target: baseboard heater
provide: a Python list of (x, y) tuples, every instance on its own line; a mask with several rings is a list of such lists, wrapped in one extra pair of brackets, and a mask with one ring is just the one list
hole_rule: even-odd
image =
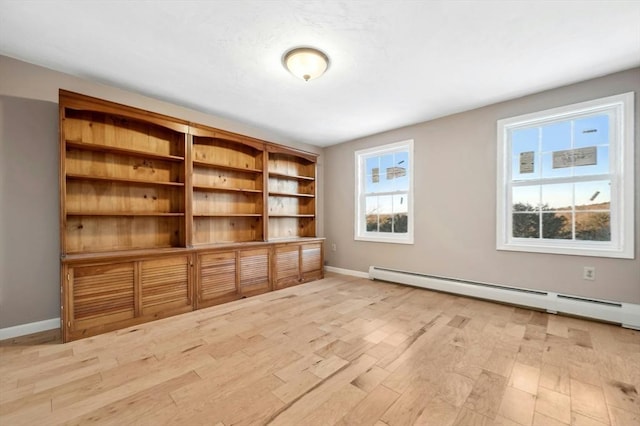
[(369, 266), (369, 278), (373, 280), (380, 280), (403, 284), (428, 289), (517, 305), (545, 310), (550, 313), (562, 313), (600, 320), (619, 324), (627, 328), (640, 330), (640, 305), (587, 298), (577, 296), (471, 281), (397, 270), (374, 266)]

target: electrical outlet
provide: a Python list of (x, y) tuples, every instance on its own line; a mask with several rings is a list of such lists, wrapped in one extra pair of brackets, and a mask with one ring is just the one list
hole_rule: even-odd
[(586, 280), (591, 280), (591, 281), (595, 280), (595, 267), (589, 266), (585, 266), (583, 269), (583, 279)]
[(337, 247), (336, 243), (332, 243), (331, 248), (332, 251), (335, 252), (337, 251)]

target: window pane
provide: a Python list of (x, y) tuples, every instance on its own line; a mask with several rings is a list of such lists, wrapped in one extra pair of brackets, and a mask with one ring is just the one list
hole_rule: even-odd
[(573, 184), (570, 183), (566, 184), (562, 184), (542, 185), (542, 210), (554, 210), (571, 211), (573, 204)]
[(538, 145), (539, 133), (537, 126), (536, 128), (520, 129), (513, 131), (511, 136), (512, 142), (512, 180), (521, 180), (539, 177), (540, 169), (539, 144)]
[(611, 194), (611, 188), (610, 181), (596, 181), (594, 182), (581, 182), (575, 184), (575, 204), (577, 210), (610, 210)]
[(568, 177), (572, 176), (573, 167), (553, 168), (553, 152), (547, 152), (542, 154), (542, 178), (561, 177)]
[(590, 165), (578, 166), (574, 167), (574, 176), (582, 176), (594, 174), (609, 174), (609, 151), (608, 146), (598, 146), (597, 149), (596, 161), (597, 161), (595, 165)]
[(378, 232), (378, 196), (368, 196), (365, 200), (366, 228), (367, 232)]
[(514, 181), (538, 178), (541, 170), (540, 155), (535, 151), (524, 151), (522, 152), (514, 153), (512, 160), (512, 180)]
[[(375, 175), (369, 175), (366, 177), (365, 184), (364, 192), (367, 194), (371, 194), (374, 193), (379, 192), (382, 190), (382, 186), (380, 182), (379, 181), (379, 175), (373, 174)], [(374, 171), (376, 170), (375, 168)]]
[(381, 187), (380, 182), (380, 168), (379, 163), (380, 158), (376, 156), (366, 159), (365, 174), (365, 182), (364, 193), (372, 193), (379, 192)]
[(376, 156), (375, 157), (371, 157), (366, 159), (366, 169), (365, 171), (367, 175), (372, 175), (373, 173), (373, 169), (375, 168), (379, 168), (379, 158), (380, 157)]
[(579, 240), (602, 241), (611, 241), (610, 212), (576, 212), (576, 239)]
[(379, 215), (379, 232), (391, 233), (392, 232), (393, 220), (393, 215), (391, 214), (383, 214)]
[(543, 212), (542, 215), (542, 230), (543, 238), (552, 239), (572, 239), (572, 213), (570, 212), (565, 213)]
[(389, 196), (379, 196), (378, 199), (379, 226), (379, 232), (392, 232), (393, 202), (393, 196), (387, 195)]
[(560, 122), (541, 127), (542, 152), (549, 152), (570, 149), (571, 147), (571, 123), (567, 121)]
[(377, 197), (378, 199), (378, 213), (381, 214), (389, 214), (393, 213), (393, 196), (389, 195), (384, 195), (386, 196), (381, 196)]
[(540, 203), (540, 186), (536, 185), (531, 186), (515, 187), (512, 190), (512, 199), (513, 211), (536, 211)]
[(381, 177), (388, 180), (388, 174), (387, 176), (388, 169), (392, 168), (394, 165), (394, 154), (387, 154), (380, 157)]
[(393, 196), (393, 213), (406, 213), (408, 210), (408, 198), (407, 194), (399, 194)]
[(609, 117), (606, 115), (598, 115), (579, 119), (574, 121), (574, 147), (585, 147), (605, 144), (609, 144)]
[(399, 213), (394, 215), (394, 233), (407, 233), (408, 231), (408, 217), (407, 213)]
[(539, 213), (520, 213), (514, 212), (512, 217), (513, 237), (518, 238), (539, 238)]
[(409, 159), (408, 152), (405, 151), (396, 153), (395, 152), (393, 169), (391, 171), (394, 177), (392, 181), (394, 190), (399, 191), (409, 191)]
[(537, 126), (533, 128), (521, 129), (514, 130), (511, 135), (512, 145), (512, 151), (514, 155), (518, 155), (520, 152), (533, 151), (539, 151), (538, 143), (538, 139), (539, 133)]

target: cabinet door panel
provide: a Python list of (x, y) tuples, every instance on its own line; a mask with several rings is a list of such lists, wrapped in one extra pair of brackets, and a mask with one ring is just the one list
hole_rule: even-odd
[(71, 299), (69, 316), (70, 330), (78, 330), (102, 324), (129, 319), (135, 317), (134, 284), (134, 263), (128, 262), (108, 265), (77, 267), (69, 268), (70, 295)]
[(190, 260), (189, 256), (177, 256), (153, 260), (141, 261), (140, 269), (142, 314), (146, 315), (168, 310), (187, 307), (191, 306), (190, 281), (189, 275)]
[(236, 252), (224, 252), (222, 253), (207, 254), (199, 256), (199, 277), (198, 302), (207, 302), (222, 297), (237, 294), (236, 279)]
[(293, 285), (298, 284), (300, 280), (300, 263), (299, 246), (297, 245), (276, 247), (275, 252), (275, 282), (276, 288), (282, 288)]
[(258, 249), (256, 250), (250, 250), (240, 251), (239, 256), (240, 278), (239, 285), (242, 295), (247, 296), (261, 293), (269, 291), (269, 249)]
[(301, 266), (303, 274), (317, 271), (322, 270), (322, 244), (306, 244), (301, 246)]

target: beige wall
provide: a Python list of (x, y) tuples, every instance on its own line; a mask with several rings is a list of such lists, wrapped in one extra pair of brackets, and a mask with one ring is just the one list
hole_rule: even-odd
[(37, 101), (0, 95), (0, 328), (59, 317), (59, 276), (58, 193), (57, 104), (46, 101)]
[[(640, 255), (638, 245), (640, 230), (638, 215), (640, 201), (638, 177), (640, 170), (639, 130), (640, 68), (631, 70), (403, 128), (327, 148), (325, 155), (325, 190), (326, 258), (331, 266), (364, 272), (372, 265), (456, 278), (635, 303), (640, 303)], [(636, 258), (632, 260), (496, 251), (496, 235), (496, 120), (629, 91), (636, 91), (636, 208)], [(402, 245), (354, 241), (354, 150), (414, 138), (415, 173), (415, 245)], [(596, 281), (582, 280), (583, 266), (595, 266)], [(336, 243), (337, 251), (331, 252), (331, 243)]]
[(251, 136), (321, 154), (318, 160), (318, 187), (317, 210), (318, 236), (324, 235), (322, 215), (323, 207), (323, 161), (321, 148), (298, 143), (243, 123), (193, 110), (173, 104), (33, 65), (0, 55), (0, 174), (0, 329), (59, 317), (59, 260), (58, 163), (58, 92), (60, 88)]

